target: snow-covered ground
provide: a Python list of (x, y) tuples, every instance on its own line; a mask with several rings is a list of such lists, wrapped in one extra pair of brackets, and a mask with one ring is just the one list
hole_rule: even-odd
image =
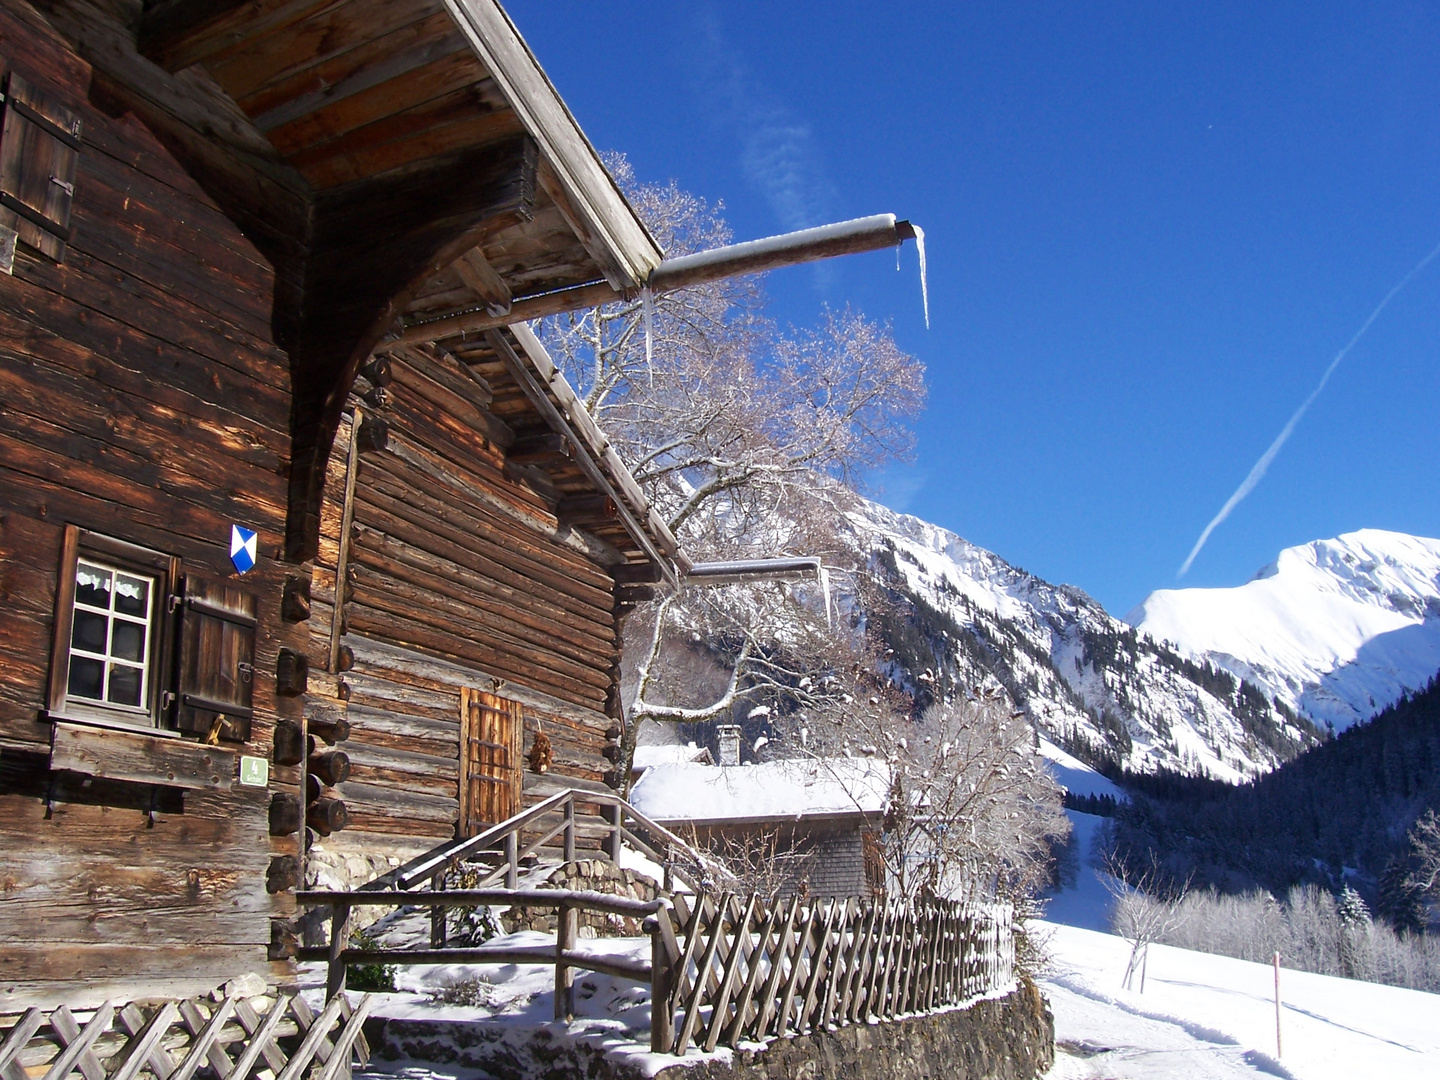
[(1440, 1075), (1440, 995), (1287, 970), (1281, 972), (1283, 1057), (1276, 1058), (1273, 970), (1269, 966), (1163, 946), (1151, 946), (1144, 994), (1119, 988), (1129, 949), (1122, 938), (1092, 930), (1049, 924), (1054, 971), (1042, 984), (1055, 1012), (1058, 1056), (1049, 1080), (1095, 1077), (1189, 1080), (1193, 1078), (1270, 1075), (1309, 1080), (1353, 1080), (1359, 1078), (1431, 1080)]
[(1057, 1062), (1047, 1080), (1098, 1078), (1161, 1080), (1273, 1076), (1310, 1080), (1433, 1080), (1440, 1075), (1440, 996), (1374, 984), (1281, 969), (1283, 1057), (1276, 1052), (1273, 971), (1269, 966), (1158, 945), (1150, 949), (1144, 993), (1120, 989), (1130, 946), (1121, 938), (1103, 931), (1110, 896), (1093, 869), (1091, 844), (1104, 819), (1071, 812), (1080, 864), (1074, 883), (1050, 900), (1041, 932), (1048, 935), (1053, 970), (1041, 983), (1056, 1016)]

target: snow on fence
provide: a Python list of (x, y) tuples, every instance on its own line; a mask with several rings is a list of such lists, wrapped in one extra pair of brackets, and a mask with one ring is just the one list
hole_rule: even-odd
[(263, 1014), (255, 1010), (254, 1000), (228, 996), (218, 1003), (203, 998), (116, 1007), (108, 1002), (93, 1010), (73, 1012), (63, 1005), (48, 1012), (35, 1007), (19, 1016), (0, 1017), (0, 1076), (7, 1080), (64, 1080), (76, 1073), (84, 1080), (188, 1080), (202, 1072), (216, 1080), (248, 1080), (265, 1070), (277, 1080), (299, 1080), (312, 1065), (309, 1080), (350, 1080), (352, 1055), (363, 1066), (370, 1052), (360, 1029), (372, 1003), (367, 994), (353, 1010), (343, 994), (333, 998), (317, 1016), (301, 997), (281, 994)]
[(657, 915), (652, 980), (652, 1048), (683, 1055), (692, 1042), (708, 1051), (741, 1043), (960, 1006), (988, 994), (1007, 991), (1014, 986), (1014, 939), (1009, 905), (966, 905), (937, 899), (911, 903), (791, 898), (789, 904), (727, 894), (717, 900), (702, 894), (688, 911), (684, 896), (674, 900), (681, 927), (677, 935), (665, 911)]
[[(961, 1006), (985, 995), (1007, 992), (1014, 986), (1014, 940), (1009, 905), (966, 905), (941, 899), (902, 903), (884, 900), (791, 899), (787, 904), (750, 896), (701, 894), (646, 901), (583, 891), (472, 889), (440, 892), (303, 892), (299, 901), (331, 907), (331, 945), (300, 950), (301, 959), (328, 960), (330, 993), (339, 996), (348, 964), (549, 964), (555, 968), (555, 1017), (573, 1016), (573, 971), (591, 970), (650, 984), (652, 1007), (651, 1051), (684, 1055), (692, 1042), (708, 1051), (745, 1042)], [(556, 908), (560, 914), (555, 946), (486, 945), (457, 948), (357, 948), (346, 945), (351, 906), (401, 906), (448, 908), (499, 904), (524, 908)], [(651, 940), (650, 961), (579, 949), (576, 914), (583, 911), (641, 916)]]

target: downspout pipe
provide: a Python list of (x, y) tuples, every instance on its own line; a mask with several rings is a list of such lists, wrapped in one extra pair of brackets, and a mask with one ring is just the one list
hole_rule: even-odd
[(644, 288), (656, 294), (697, 284), (844, 255), (895, 247), (916, 236), (911, 222), (897, 219), (893, 214), (881, 214), (770, 237), (663, 260), (640, 287), (620, 293), (604, 280), (514, 299), (510, 311), (498, 315), (482, 309), (454, 313), (407, 325), (397, 339), (380, 345), (379, 351), (400, 346), (446, 340), (507, 325), (638, 296)]
[(838, 256), (895, 247), (914, 237), (914, 229), (908, 221), (899, 220), (892, 214), (880, 214), (769, 237), (663, 260), (647, 279), (645, 287), (655, 294), (713, 281)]
[(817, 556), (697, 563), (683, 573), (682, 583), (687, 586), (711, 586), (768, 580), (820, 579), (821, 561)]

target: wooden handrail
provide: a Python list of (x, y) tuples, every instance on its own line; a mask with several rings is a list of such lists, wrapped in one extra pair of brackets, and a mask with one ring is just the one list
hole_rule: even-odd
[(585, 890), (537, 889), (469, 889), (465, 890), (428, 890), (403, 893), (349, 892), (326, 890), (297, 891), (296, 902), (333, 906), (407, 906), (424, 907), (438, 904), (459, 907), (507, 904), (514, 906), (553, 908), (570, 905), (582, 910), (639, 917), (651, 914), (669, 906), (669, 901), (662, 899), (648, 901)]

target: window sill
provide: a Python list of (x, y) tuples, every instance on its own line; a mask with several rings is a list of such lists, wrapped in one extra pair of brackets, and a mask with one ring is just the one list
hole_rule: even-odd
[(111, 716), (99, 711), (93, 712), (78, 709), (72, 712), (45, 711), (40, 718), (46, 721), (115, 730), (140, 735), (171, 739), (178, 739), (182, 737), (180, 733), (172, 730), (155, 727), (141, 714), (136, 714), (142, 722), (131, 722)]
[(55, 717), (52, 735), (51, 769), (71, 771), (107, 779), (199, 790), (230, 790), (236, 780), (237, 752), (178, 739), (173, 733), (139, 729), (114, 722), (100, 724), (92, 721), (72, 722)]

